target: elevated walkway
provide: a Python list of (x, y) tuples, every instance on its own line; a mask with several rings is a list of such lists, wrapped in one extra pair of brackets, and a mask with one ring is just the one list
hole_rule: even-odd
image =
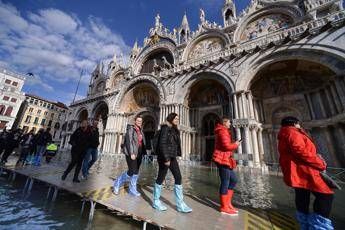
[(225, 215), (218, 212), (218, 208), (219, 204), (206, 197), (201, 197), (185, 194), (185, 202), (193, 208), (193, 212), (186, 214), (180, 213), (176, 211), (173, 192), (165, 189), (162, 194), (161, 200), (169, 209), (163, 213), (151, 208), (153, 187), (146, 185), (140, 185), (138, 189), (142, 196), (140, 197), (132, 197), (126, 192), (126, 188), (122, 188), (119, 195), (115, 196), (112, 192), (113, 179), (101, 174), (93, 174), (88, 179), (77, 184), (72, 182), (73, 170), (65, 182), (60, 179), (64, 170), (61, 166), (55, 165), (43, 165), (39, 167), (33, 166), (16, 167), (13, 162), (0, 167), (1, 176), (8, 175), (9, 180), (14, 180), (20, 176), (26, 177), (26, 181), (23, 190), (26, 197), (30, 196), (31, 189), (40, 182), (46, 183), (49, 187), (46, 198), (54, 202), (58, 195), (58, 191), (64, 190), (77, 195), (81, 197), (82, 201), (81, 213), (83, 213), (87, 203), (90, 203), (89, 216), (89, 221), (92, 221), (96, 206), (104, 206), (108, 209), (114, 211), (119, 215), (125, 215), (142, 222), (145, 230), (149, 224), (157, 226), (161, 229), (191, 229), (201, 230), (220, 229), (224, 230), (239, 229), (299, 229), (294, 219), (281, 213), (259, 210), (239, 210), (239, 215), (235, 217)]

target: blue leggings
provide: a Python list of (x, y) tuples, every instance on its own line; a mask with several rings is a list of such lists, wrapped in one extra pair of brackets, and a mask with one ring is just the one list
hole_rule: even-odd
[(217, 164), (219, 171), (219, 175), (221, 180), (220, 189), (220, 194), (223, 195), (227, 194), (228, 190), (232, 190), (235, 186), (237, 182), (237, 178), (235, 172), (227, 166), (223, 165)]

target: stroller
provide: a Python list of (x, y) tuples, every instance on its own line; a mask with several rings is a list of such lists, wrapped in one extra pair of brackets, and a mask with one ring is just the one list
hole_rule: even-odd
[(54, 144), (49, 144), (48, 146), (47, 144), (45, 155), (47, 164), (48, 163), (50, 163), (51, 159), (56, 155), (58, 150), (58, 146)]

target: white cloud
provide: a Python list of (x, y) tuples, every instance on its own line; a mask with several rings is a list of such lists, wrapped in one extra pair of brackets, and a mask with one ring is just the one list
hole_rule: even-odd
[(101, 19), (91, 16), (88, 17), (87, 21), (83, 22), (75, 15), (71, 13), (67, 13), (57, 9), (41, 9), (36, 12), (30, 12), (25, 15), (12, 5), (4, 3), (0, 0), (0, 64), (14, 69), (19, 72), (30, 72), (34, 73), (36, 77), (26, 82), (29, 85), (42, 87), (48, 91), (53, 89), (52, 85), (56, 82), (69, 84), (78, 82), (81, 69), (84, 69), (89, 76), (82, 78), (82, 84), (86, 85), (89, 81), (90, 74), (100, 60), (107, 60), (111, 58), (115, 52), (118, 54), (123, 53), (127, 55), (131, 49), (126, 44), (121, 36), (112, 31), (105, 25)]

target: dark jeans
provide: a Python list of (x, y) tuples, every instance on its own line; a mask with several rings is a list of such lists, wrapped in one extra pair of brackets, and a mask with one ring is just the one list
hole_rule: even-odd
[(31, 150), (30, 146), (26, 147), (23, 146), (21, 150), (20, 156), (19, 157), (18, 162), (24, 162), (29, 154)]
[(141, 151), (138, 151), (139, 153), (134, 161), (133, 159), (132, 161), (131, 157), (126, 155), (126, 160), (128, 168), (127, 175), (129, 176), (138, 175), (141, 163), (142, 163), (142, 156)]
[(74, 175), (74, 179), (78, 179), (78, 178), (82, 165), (84, 154), (78, 153), (72, 153), (72, 157), (71, 161), (66, 170), (64, 173), (65, 176), (67, 176), (72, 169), (76, 166)]
[(98, 149), (96, 148), (88, 148), (86, 152), (86, 154), (83, 161), (82, 170), (83, 176), (87, 176), (89, 174), (89, 170), (96, 161), (97, 161), (98, 157)]
[(224, 195), (228, 193), (228, 190), (233, 190), (237, 182), (237, 178), (235, 172), (227, 166), (223, 165), (217, 164), (217, 166), (219, 170), (219, 175), (221, 180), (220, 189), (219, 191), (221, 195)]
[(295, 188), (295, 204), (298, 211), (307, 214), (309, 213), (310, 196), (311, 192), (315, 197), (315, 200), (313, 206), (313, 208), (314, 212), (326, 218), (329, 218), (332, 206), (334, 196), (332, 195), (334, 194), (327, 194), (315, 192), (308, 190), (300, 188)]
[(176, 158), (171, 158), (170, 163), (170, 165), (168, 166), (164, 164), (164, 161), (158, 161), (159, 165), (159, 167), (158, 176), (156, 182), (157, 184), (161, 185), (165, 179), (165, 178), (169, 168), (174, 177), (175, 183), (177, 185), (181, 185), (182, 183), (182, 178), (177, 160)]

